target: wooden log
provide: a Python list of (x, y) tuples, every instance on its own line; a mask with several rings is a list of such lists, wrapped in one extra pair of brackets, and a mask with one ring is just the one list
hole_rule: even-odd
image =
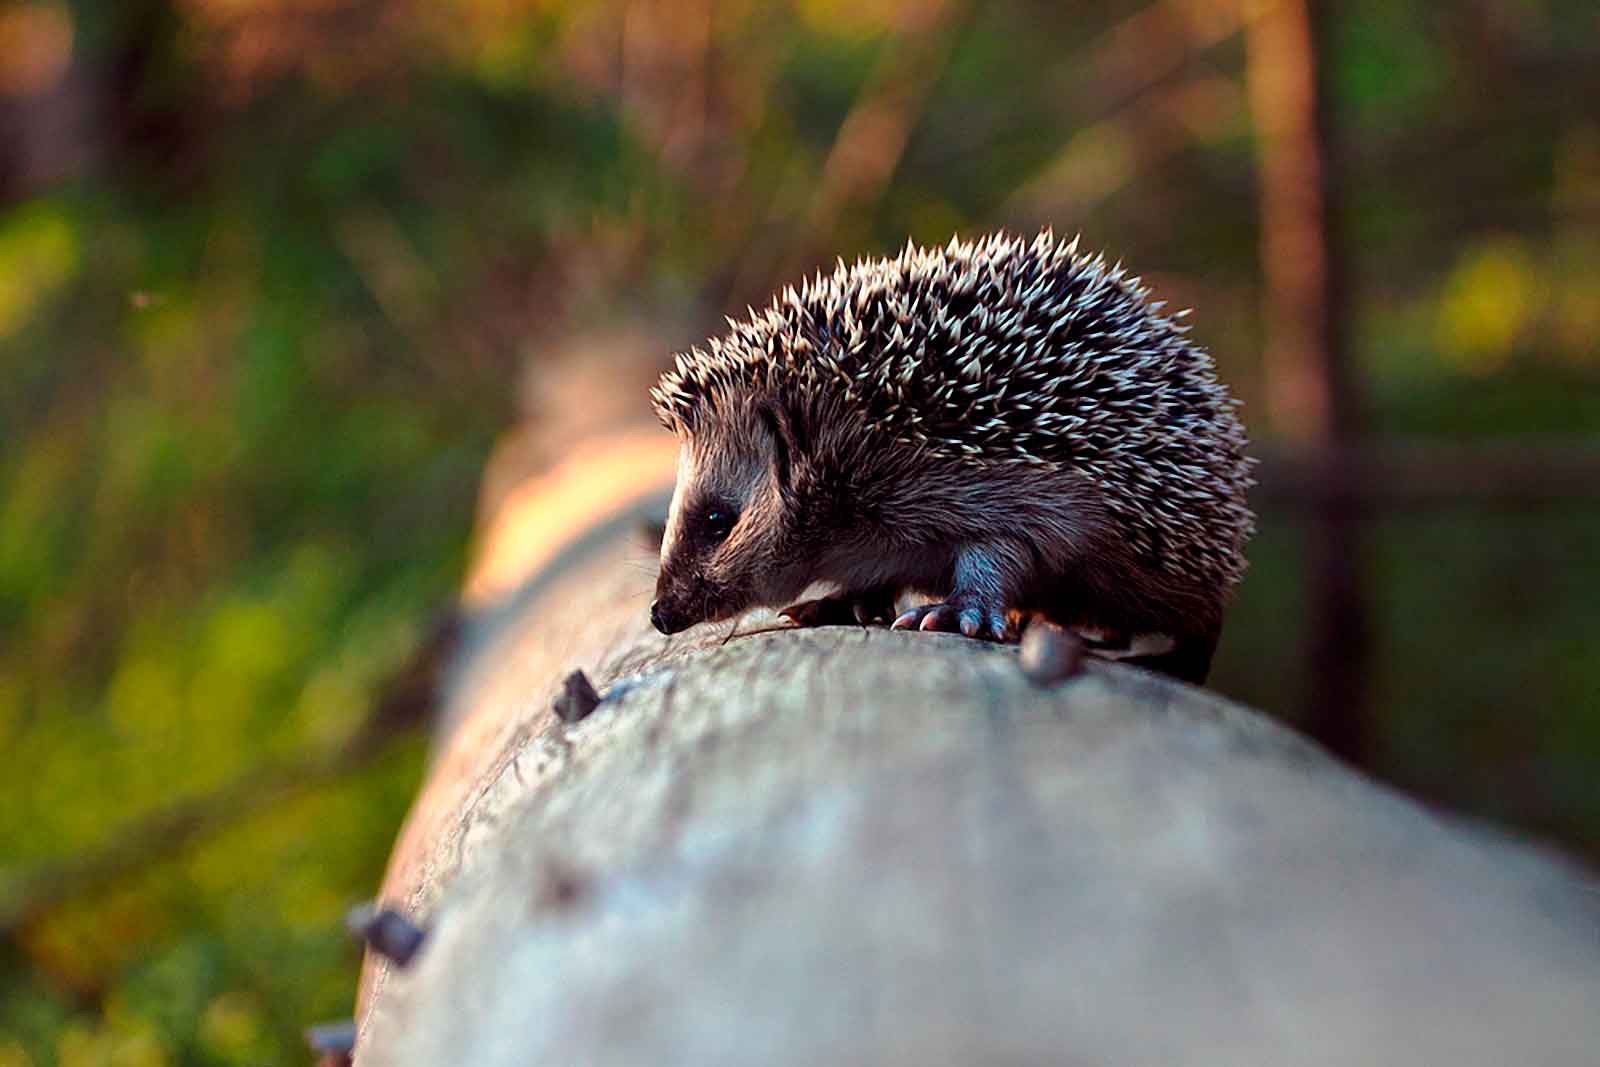
[[(1067, 682), (1041, 689), (1021, 676), (1014, 650), (950, 636), (854, 629), (783, 631), (768, 617), (663, 639), (645, 620), (654, 571), (640, 520), (660, 507), (672, 457), (656, 437), (580, 448), (566, 469), (512, 496), (489, 539), (501, 581), (476, 583), (435, 763), (394, 855), (382, 894), (431, 928), (409, 968), (369, 959), (358, 1014), (357, 1062), (365, 1065), (1074, 1063), (1091, 1064), (1547, 1064), (1589, 1062), (1600, 1045), (1600, 885), (1562, 859), (1436, 813), (1352, 773), (1292, 732), (1217, 696), (1128, 668), (1096, 664)], [(564, 724), (549, 710), (565, 675), (585, 669), (604, 699), (586, 719)], [(608, 501), (582, 493), (585, 470), (628, 483)], [(572, 539), (540, 535), (531, 514), (561, 523)]]

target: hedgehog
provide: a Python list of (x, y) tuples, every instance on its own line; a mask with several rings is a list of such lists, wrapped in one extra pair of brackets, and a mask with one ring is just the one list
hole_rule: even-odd
[[(1247, 499), (1253, 470), (1243, 426), (1208, 354), (1190, 339), (1185, 312), (1167, 315), (1136, 277), (1046, 230), (1031, 240), (1004, 233), (845, 264), (785, 290), (720, 336), (681, 353), (650, 393), (657, 416), (680, 440), (677, 478), (662, 544), (652, 623), (666, 635), (765, 605), (799, 626), (881, 623), (999, 641), (1015, 640), (1030, 620), (1045, 619), (1076, 631), (1095, 655), (1134, 662), (1195, 683), (1205, 680), (1254, 523)], [(797, 599), (819, 584), (826, 595)]]

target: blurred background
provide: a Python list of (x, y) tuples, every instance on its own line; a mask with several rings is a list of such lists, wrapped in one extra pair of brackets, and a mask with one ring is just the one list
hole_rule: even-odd
[(1261, 529), (1211, 684), (1310, 732), (1349, 761), (1426, 800), (1600, 859), (1600, 111), (1600, 7), (1591, 0), (1349, 0), (1313, 13), (1300, 0), (678, 0), (38, 0), (0, 5), (0, 760), (0, 1067), (303, 1062), (302, 1025), (351, 1013), (357, 956), (339, 926), (347, 904), (371, 893), (424, 763), (427, 649), (463, 576), (480, 482), (492, 445), (518, 421), (541, 422), (541, 378), (552, 366), (667, 353), (819, 262), (995, 228), (1078, 230), (1182, 307), (1241, 397), (1262, 457)]

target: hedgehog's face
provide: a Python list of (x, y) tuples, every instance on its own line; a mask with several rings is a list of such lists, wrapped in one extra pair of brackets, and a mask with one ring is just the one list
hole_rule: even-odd
[(771, 414), (753, 409), (700, 427), (682, 443), (676, 484), (663, 540), (652, 622), (662, 633), (673, 634), (698, 623), (729, 618), (753, 606), (785, 603), (799, 595), (812, 579), (808, 559), (792, 549), (796, 509), (786, 491), (790, 453)]

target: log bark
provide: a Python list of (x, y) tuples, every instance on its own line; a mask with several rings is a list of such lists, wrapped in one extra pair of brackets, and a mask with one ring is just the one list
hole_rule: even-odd
[[(394, 855), (382, 894), (429, 925), (428, 942), (406, 970), (369, 959), (358, 1014), (358, 1064), (1071, 1064), (1582, 1063), (1600, 1044), (1600, 885), (1564, 860), (1432, 812), (1353, 773), (1290, 731), (1215, 695), (1131, 669), (1100, 664), (1055, 687), (1037, 688), (1018, 671), (1014, 649), (947, 636), (842, 628), (789, 632), (762, 617), (663, 639), (645, 621), (653, 572), (640, 521), (661, 508), (672, 457), (647, 437), (580, 448), (567, 469), (510, 496), (497, 528), (543, 513), (574, 537), (490, 537), (501, 579), (469, 605), (435, 763)], [(587, 719), (563, 724), (549, 710), (565, 674), (586, 670), (604, 699)], [(581, 499), (582, 470), (654, 471), (611, 499)]]

